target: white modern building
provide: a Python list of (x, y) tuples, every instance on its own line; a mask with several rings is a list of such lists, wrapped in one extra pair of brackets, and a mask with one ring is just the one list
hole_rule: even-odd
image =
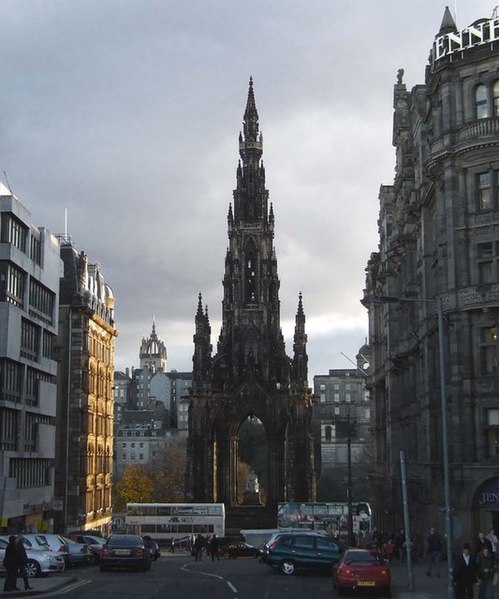
[(52, 357), (52, 350), (57, 334), (58, 320), (57, 315), (60, 265), (59, 244), (57, 238), (45, 229), (34, 226), (31, 214), (7, 187), (0, 183), (0, 506), (1, 530), (10, 532), (42, 530), (50, 527), (49, 513), (53, 506), (56, 423), (56, 384), (57, 364)]

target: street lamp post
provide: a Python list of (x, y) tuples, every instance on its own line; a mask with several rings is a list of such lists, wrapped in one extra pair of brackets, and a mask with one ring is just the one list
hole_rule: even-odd
[(454, 599), (453, 578), (452, 529), (450, 499), (450, 468), (449, 464), (447, 410), (446, 384), (445, 377), (445, 357), (443, 307), (441, 298), (432, 299), (414, 298), (402, 298), (391, 296), (375, 296), (371, 303), (393, 303), (404, 302), (427, 303), (435, 305), (437, 310), (437, 320), (439, 355), (440, 393), (442, 417), (443, 472), (444, 474), (444, 505), (447, 548), (447, 593), (448, 599)]
[(348, 543), (351, 548), (353, 545), (353, 517), (352, 486), (352, 472), (351, 449), (351, 439), (350, 416), (350, 412), (347, 415), (347, 491), (348, 513)]

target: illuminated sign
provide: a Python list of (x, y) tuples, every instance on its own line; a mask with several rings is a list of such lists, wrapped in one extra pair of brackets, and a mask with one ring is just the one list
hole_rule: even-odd
[(458, 32), (451, 32), (436, 38), (433, 47), (433, 61), (435, 62), (445, 57), (450, 56), (457, 52), (461, 52), (473, 48), (491, 43), (499, 40), (499, 18), (496, 19), (484, 20), (468, 27)]

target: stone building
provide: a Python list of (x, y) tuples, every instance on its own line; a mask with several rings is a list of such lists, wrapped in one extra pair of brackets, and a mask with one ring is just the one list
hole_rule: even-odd
[(346, 498), (345, 484), (349, 462), (352, 472), (353, 497), (357, 500), (368, 501), (369, 496), (367, 486), (367, 467), (370, 454), (370, 408), (369, 393), (366, 388), (366, 375), (360, 366), (356, 369), (331, 369), (328, 374), (314, 376), (314, 426), (316, 469), (318, 474), (318, 500), (340, 501)]
[(164, 450), (187, 436), (188, 423), (186, 418), (192, 381), (192, 373), (173, 370), (166, 372), (167, 364), (167, 355), (166, 344), (157, 335), (155, 322), (149, 336), (142, 339), (139, 349), (139, 359), (140, 367), (124, 373), (115, 372), (115, 449), (114, 476), (116, 481), (121, 478), (125, 467), (131, 465), (151, 466)]
[(4, 532), (12, 532), (46, 530), (51, 528), (50, 511), (54, 506), (54, 489), (56, 422), (56, 383), (57, 365), (53, 358), (53, 348), (57, 334), (57, 311), (59, 287), (59, 241), (48, 230), (33, 226), (31, 214), (9, 189), (0, 183), (0, 468), (0, 529)]
[[(223, 282), (222, 325), (216, 354), (212, 356), (211, 329), (207, 310), (203, 306), (200, 294), (195, 322), (193, 369), (193, 389), (189, 414), (188, 481), (193, 500), (225, 502), (229, 525), (245, 527), (275, 522), (278, 501), (309, 501), (315, 498), (312, 427), (312, 396), (308, 388), (305, 319), (301, 294), (298, 303), (292, 358), (288, 358), (280, 325), (279, 279), (277, 273), (277, 261), (273, 244), (275, 220), (273, 208), (268, 202), (268, 192), (265, 186), (265, 170), (261, 161), (263, 145), (251, 79), (242, 129), (239, 139), (240, 160), (237, 169), (237, 187), (233, 194), (234, 208), (230, 204), (227, 218), (229, 245), (226, 256)], [(239, 503), (246, 481), (237, 480), (240, 427), (249, 419), (260, 424), (267, 445), (266, 473), (256, 472), (266, 494), (266, 503), (258, 512), (245, 514)]]
[(86, 254), (75, 249), (70, 240), (62, 238), (60, 255), (63, 265), (63, 273), (60, 280), (59, 330), (56, 355), (58, 360), (57, 423), (57, 442), (55, 494), (61, 508), (54, 513), (57, 531), (66, 531), (71, 528), (108, 530), (111, 519), (113, 476), (113, 393), (115, 340), (118, 334), (114, 319), (114, 298), (111, 288), (105, 282), (103, 274), (98, 264), (89, 263)]
[[(454, 541), (473, 539), (479, 530), (499, 529), (499, 378), (498, 373), (499, 255), (499, 15), (479, 19), (465, 29), (458, 29), (447, 8), (426, 65), (425, 82), (407, 90), (401, 69), (394, 90), (393, 144), (396, 149), (396, 172), (393, 184), (380, 186), (379, 247), (368, 262), (364, 303), (369, 309), (369, 340), (371, 360), (367, 384), (371, 394), (375, 465), (371, 475), (377, 525), (388, 530), (402, 522), (399, 450), (405, 451), (411, 514), (416, 530), (436, 526), (443, 532), (445, 458), (447, 453)], [(443, 361), (439, 360), (439, 332), (443, 339), (442, 347)], [(441, 329), (438, 322), (439, 305), (444, 315)], [(446, 421), (448, 425), (447, 443), (444, 434)]]

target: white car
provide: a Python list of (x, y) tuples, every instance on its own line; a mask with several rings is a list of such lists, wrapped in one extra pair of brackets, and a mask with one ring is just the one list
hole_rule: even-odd
[(24, 533), (23, 537), (25, 541), (25, 546), (29, 546), (30, 548), (49, 549), (64, 558), (67, 566), (70, 560), (68, 542), (61, 535), (50, 533)]
[[(25, 541), (25, 546), (28, 560), (26, 566), (26, 572), (28, 577), (41, 577), (46, 576), (51, 573), (62, 573), (65, 569), (65, 562), (64, 558), (58, 555), (49, 549), (29, 547)], [(5, 551), (8, 544), (9, 535), (2, 535), (0, 538), (0, 572), (4, 573), (3, 561), (5, 556)]]

